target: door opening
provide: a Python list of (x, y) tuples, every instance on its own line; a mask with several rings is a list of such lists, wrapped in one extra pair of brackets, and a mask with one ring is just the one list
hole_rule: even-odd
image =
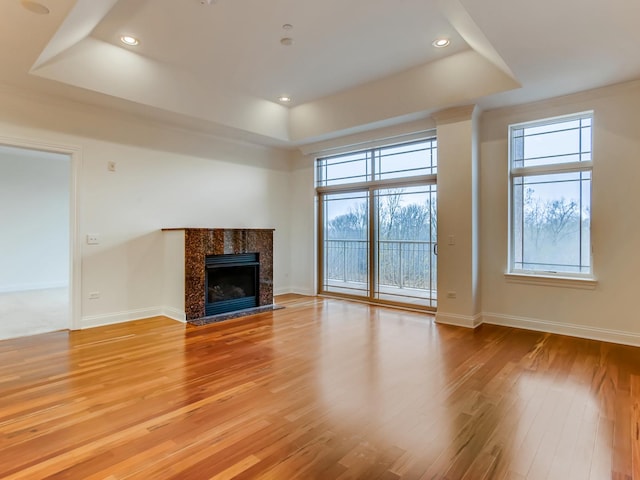
[(72, 203), (72, 154), (52, 152), (18, 146), (0, 145), (0, 215), (4, 232), (0, 239), (0, 332), (0, 338), (10, 338), (72, 328), (71, 287), (73, 256), (71, 219)]

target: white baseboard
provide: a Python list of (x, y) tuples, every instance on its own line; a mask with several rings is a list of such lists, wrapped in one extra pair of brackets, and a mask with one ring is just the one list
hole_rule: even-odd
[(287, 294), (296, 294), (308, 296), (316, 296), (316, 294), (313, 290), (304, 288), (290, 287), (280, 288), (274, 291), (274, 296), (282, 295)]
[(174, 318), (166, 314), (166, 307), (149, 307), (151, 308), (137, 309), (120, 312), (82, 317), (80, 328), (82, 329), (115, 324), (158, 316), (167, 316), (170, 318)]
[(640, 346), (640, 335), (633, 333), (613, 330), (596, 327), (590, 327), (567, 323), (562, 323), (531, 318), (491, 313), (486, 312), (482, 314), (482, 322), (489, 324), (557, 334), (627, 345), (634, 346)]
[(311, 289), (303, 288), (299, 288), (293, 287), (287, 292), (286, 293), (296, 294), (300, 295), (309, 296), (315, 296), (318, 294)]
[(438, 323), (469, 328), (474, 328), (478, 326), (482, 323), (482, 314), (477, 314), (473, 316), (469, 316), (463, 315), (446, 313), (442, 312), (437, 312), (435, 318), (436, 323)]
[(68, 287), (68, 282), (56, 282), (54, 283), (39, 283), (17, 284), (12, 285), (0, 286), (0, 293), (8, 293), (24, 291), (41, 290), (60, 288), (64, 288)]
[(161, 315), (163, 315), (171, 319), (184, 323), (186, 323), (186, 313), (182, 310), (177, 309), (172, 307), (165, 306), (162, 307), (162, 311)]
[(285, 294), (292, 293), (292, 289), (289, 287), (284, 287), (280, 288), (274, 289), (273, 295), (276, 296)]

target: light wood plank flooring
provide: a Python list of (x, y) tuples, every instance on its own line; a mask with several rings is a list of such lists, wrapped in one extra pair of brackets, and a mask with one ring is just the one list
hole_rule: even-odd
[(640, 478), (639, 426), (640, 418), (640, 349), (501, 327), (484, 326), (475, 331), (435, 324), (428, 315), (330, 299), (288, 296), (277, 299), (288, 308), (202, 327), (185, 326), (162, 317), (77, 332), (58, 332), (0, 342), (0, 478), (7, 479), (368, 479), (394, 480), (403, 479), (625, 479)]

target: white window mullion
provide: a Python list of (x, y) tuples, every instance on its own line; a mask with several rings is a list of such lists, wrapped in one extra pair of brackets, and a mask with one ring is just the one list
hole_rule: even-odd
[(564, 172), (587, 171), (592, 169), (593, 163), (592, 161), (583, 161), (581, 162), (575, 162), (552, 165), (536, 166), (513, 168), (511, 170), (511, 176), (536, 175), (540, 175)]

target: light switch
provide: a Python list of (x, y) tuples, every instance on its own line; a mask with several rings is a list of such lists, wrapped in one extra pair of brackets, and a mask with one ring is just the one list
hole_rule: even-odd
[(449, 235), (448, 238), (448, 245), (454, 245), (456, 244), (456, 240), (454, 235)]

